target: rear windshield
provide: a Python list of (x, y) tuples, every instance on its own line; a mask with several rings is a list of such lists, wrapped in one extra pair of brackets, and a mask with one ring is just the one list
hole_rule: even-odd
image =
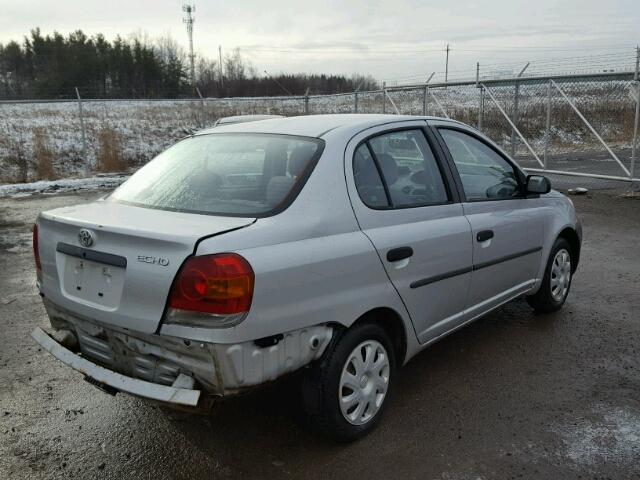
[(162, 153), (137, 172), (109, 197), (110, 201), (166, 210), (217, 215), (254, 217), (271, 215), (287, 207), (302, 187), (320, 155), (324, 145), (322, 140), (312, 138), (282, 135), (252, 134), (210, 134), (187, 138)]

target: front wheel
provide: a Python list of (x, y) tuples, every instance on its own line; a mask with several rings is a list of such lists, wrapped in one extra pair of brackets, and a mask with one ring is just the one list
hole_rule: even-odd
[(568, 242), (563, 238), (558, 238), (554, 244), (548, 260), (542, 284), (538, 292), (534, 295), (526, 298), (528, 302), (536, 311), (546, 313), (557, 311), (562, 307), (566, 299), (570, 289), (572, 277), (572, 267), (571, 248)]
[(395, 369), (395, 358), (390, 339), (384, 330), (376, 324), (361, 324), (343, 332), (328, 348), (320, 361), (313, 365), (305, 378), (304, 393), (305, 407), (313, 424), (320, 432), (340, 441), (352, 441), (365, 435), (377, 425), (387, 402), (389, 390)]

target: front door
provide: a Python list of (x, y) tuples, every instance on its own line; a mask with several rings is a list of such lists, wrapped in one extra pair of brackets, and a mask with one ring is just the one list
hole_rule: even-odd
[(472, 228), (473, 248), (473, 270), (467, 308), (469, 317), (476, 316), (530, 289), (535, 282), (540, 263), (544, 229), (544, 209), (540, 209), (535, 198), (525, 198), (520, 172), (503, 155), (479, 136), (460, 128), (439, 127), (438, 131), (455, 165), (464, 193), (463, 210)]
[(433, 155), (438, 143), (424, 131), (425, 121), (394, 124), (394, 131), (385, 126), (369, 130), (352, 140), (346, 151), (345, 164), (346, 175), (354, 210), (363, 233), (370, 239), (377, 251), (390, 279), (406, 306), (412, 319), (419, 340), (422, 344), (431, 341), (452, 328), (462, 319), (471, 278), (472, 253), (471, 230), (455, 191), (451, 186), (451, 172)]

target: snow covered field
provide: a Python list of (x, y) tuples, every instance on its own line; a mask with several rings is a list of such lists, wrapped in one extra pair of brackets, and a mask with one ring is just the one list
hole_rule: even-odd
[(0, 197), (19, 198), (36, 194), (54, 194), (66, 192), (72, 192), (84, 190), (111, 189), (117, 187), (130, 177), (127, 175), (114, 175), (112, 176), (103, 175), (93, 177), (69, 179), (49, 180), (42, 180), (34, 182), (9, 184), (0, 185)]
[[(304, 97), (241, 98), (196, 100), (163, 100), (83, 101), (83, 110), (87, 146), (84, 152), (78, 106), (76, 102), (26, 103), (0, 103), (0, 183), (23, 183), (41, 179), (91, 176), (97, 172), (130, 171), (136, 169), (172, 143), (204, 126), (210, 126), (219, 117), (253, 113), (300, 115), (305, 113)], [(617, 80), (562, 83), (562, 88), (614, 150), (627, 148), (631, 144), (635, 106), (630, 90), (631, 82)], [(558, 92), (553, 91), (548, 154), (554, 158), (566, 154), (604, 151), (597, 140)], [(468, 85), (430, 88), (426, 103), (428, 114), (449, 117), (474, 125), (479, 123), (480, 90), (473, 84)], [(540, 157), (544, 149), (547, 100), (547, 82), (528, 83), (524, 81), (519, 87), (518, 127)], [(380, 113), (423, 114), (424, 87), (401, 90), (389, 90), (386, 101), (382, 92), (359, 92), (358, 97), (358, 113)], [(512, 142), (512, 129), (490, 97), (485, 93), (482, 114), (482, 131), (510, 152)], [(355, 94), (309, 96), (308, 104), (309, 114), (355, 112)], [(503, 109), (513, 116), (515, 87), (511, 84), (490, 86), (489, 90)], [(532, 157), (522, 142), (516, 138), (515, 153), (518, 158)]]

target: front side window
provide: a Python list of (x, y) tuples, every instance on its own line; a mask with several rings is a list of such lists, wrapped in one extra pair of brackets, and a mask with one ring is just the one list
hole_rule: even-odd
[[(422, 131), (417, 129), (392, 132), (373, 137), (359, 147), (354, 158), (354, 173), (356, 173), (355, 166), (358, 162), (358, 155), (370, 155), (369, 163), (377, 165), (377, 171), (381, 172), (386, 189), (381, 190), (388, 195), (386, 205), (395, 208), (401, 208), (434, 205), (446, 203), (449, 199), (444, 181), (433, 153)], [(367, 205), (371, 206), (365, 199)]]
[(184, 212), (234, 216), (265, 216), (286, 206), (295, 192), (301, 188), (305, 173), (310, 171), (322, 150), (323, 142), (317, 139), (280, 135), (250, 134), (210, 134), (187, 138), (162, 153), (137, 172), (111, 195), (107, 200), (145, 207)]
[(461, 179), (466, 198), (471, 201), (486, 200), (496, 200), (513, 198), (520, 196), (520, 190), (515, 170), (504, 158), (484, 143), (470, 135), (459, 131), (444, 128), (439, 130), (450, 152)]

